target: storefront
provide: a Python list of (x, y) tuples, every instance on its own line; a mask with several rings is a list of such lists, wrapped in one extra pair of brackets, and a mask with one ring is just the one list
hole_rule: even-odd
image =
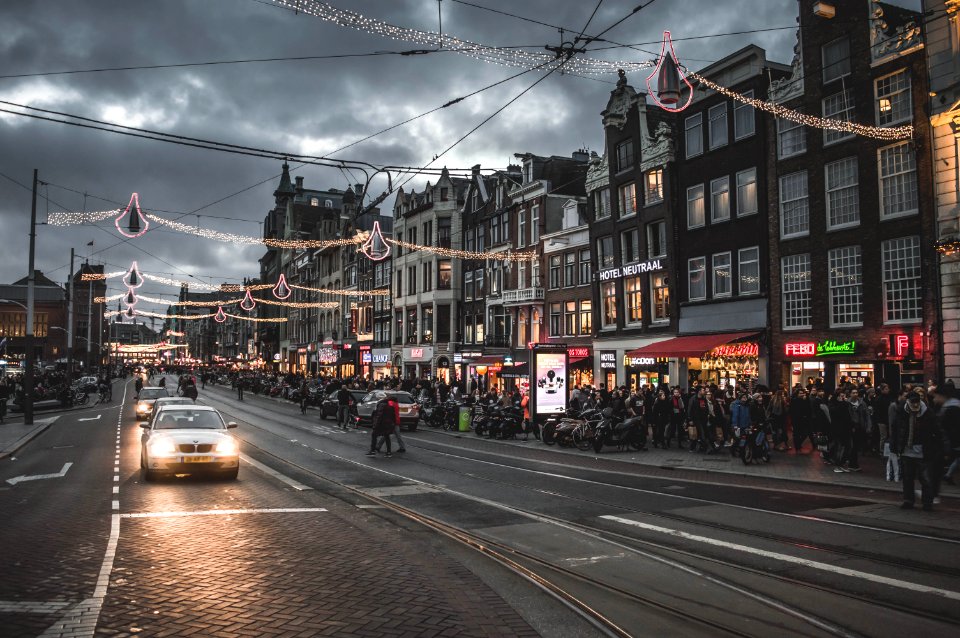
[(572, 346), (568, 348), (568, 387), (572, 389), (575, 386), (580, 388), (585, 385), (594, 386), (594, 370), (593, 353), (592, 348), (583, 346)]
[(323, 346), (318, 349), (317, 356), (318, 376), (331, 377), (336, 376), (337, 372), (337, 362), (339, 358), (339, 353), (335, 348), (328, 346)]
[(789, 379), (790, 386), (815, 384), (823, 386), (828, 392), (845, 383), (876, 385), (880, 382), (887, 382), (893, 389), (909, 383), (924, 383), (924, 346), (922, 333), (907, 332), (893, 333), (873, 344), (866, 340), (846, 335), (839, 338), (789, 341), (784, 344), (784, 377)]
[(434, 355), (434, 348), (432, 347), (403, 347), (403, 353), (404, 377), (409, 378), (429, 379), (432, 378), (432, 362)]
[(470, 362), (467, 367), (468, 371), (468, 378), (477, 380), (478, 386), (483, 393), (493, 387), (499, 388), (502, 387), (502, 380), (500, 375), (504, 365), (504, 357), (501, 355), (484, 355)]
[(624, 367), (627, 387), (633, 392), (642, 389), (645, 384), (655, 389), (662, 383), (669, 383), (669, 376), (666, 372), (667, 360), (650, 357), (644, 357), (630, 356), (629, 354), (624, 356)]
[(364, 379), (371, 379), (372, 357), (371, 347), (368, 345), (362, 345), (358, 347), (360, 376)]
[(375, 379), (382, 379), (393, 375), (390, 357), (390, 350), (386, 348), (376, 349), (371, 349), (371, 359), (372, 377)]
[[(750, 340), (757, 337), (758, 332), (739, 332), (681, 336), (659, 342), (627, 353), (630, 358), (654, 359), (654, 365), (638, 370), (638, 379), (652, 379), (651, 371), (656, 370), (659, 377), (657, 381), (668, 385), (685, 384), (689, 387), (695, 383), (752, 389), (759, 384), (765, 358), (765, 354), (758, 341)], [(676, 380), (668, 372), (676, 373)]]
[(440, 356), (436, 358), (435, 367), (435, 376), (437, 380), (449, 385), (453, 376), (453, 368), (451, 367), (450, 358), (446, 356)]
[(599, 356), (600, 382), (608, 388), (617, 386), (617, 376), (616, 372), (617, 366), (617, 355), (616, 351), (600, 351)]
[[(725, 386), (731, 388), (743, 387), (751, 391), (758, 384), (759, 372), (759, 357), (760, 347), (758, 342), (742, 342), (733, 344), (726, 344), (715, 347), (699, 358), (699, 366), (701, 383), (714, 384), (720, 387)], [(690, 368), (695, 370), (692, 359)]]

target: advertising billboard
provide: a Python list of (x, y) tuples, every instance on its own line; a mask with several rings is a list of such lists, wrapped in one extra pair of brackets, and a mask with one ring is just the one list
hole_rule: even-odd
[(539, 351), (534, 349), (534, 362), (532, 383), (535, 399), (535, 410), (537, 415), (545, 415), (554, 414), (565, 411), (567, 406), (567, 354), (566, 350), (556, 351)]

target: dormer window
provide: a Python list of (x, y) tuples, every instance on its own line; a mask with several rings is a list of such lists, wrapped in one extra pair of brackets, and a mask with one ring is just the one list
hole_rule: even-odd
[(324, 206), (328, 208), (333, 208), (333, 201), (329, 199), (325, 199), (327, 200), (324, 200)]
[(533, 169), (532, 162), (528, 160), (524, 162), (523, 170), (524, 178), (524, 183), (528, 183), (533, 181)]
[(314, 207), (318, 207), (319, 205), (319, 199), (315, 197), (314, 197), (310, 199), (310, 205)]

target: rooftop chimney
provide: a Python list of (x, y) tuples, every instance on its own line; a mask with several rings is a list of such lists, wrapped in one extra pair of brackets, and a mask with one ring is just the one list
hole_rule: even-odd
[(572, 153), (572, 159), (579, 162), (585, 162), (589, 161), (589, 151), (586, 149), (579, 149)]
[(297, 191), (302, 191), (303, 189), (303, 179), (305, 179), (301, 176), (296, 176), (295, 179), (296, 187)]

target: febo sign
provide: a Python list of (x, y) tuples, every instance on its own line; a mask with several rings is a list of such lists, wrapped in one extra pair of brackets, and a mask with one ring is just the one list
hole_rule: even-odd
[(923, 357), (922, 342), (918, 339), (913, 339), (909, 334), (889, 334), (890, 354), (891, 357), (901, 359), (919, 359)]
[(785, 344), (785, 355), (789, 357), (812, 357), (816, 356), (816, 342), (789, 342)]
[(852, 340), (843, 342), (839, 342), (834, 340), (826, 340), (819, 342), (789, 342), (785, 344), (785, 355), (795, 357), (818, 357), (842, 355), (851, 355), (856, 354), (856, 341)]

